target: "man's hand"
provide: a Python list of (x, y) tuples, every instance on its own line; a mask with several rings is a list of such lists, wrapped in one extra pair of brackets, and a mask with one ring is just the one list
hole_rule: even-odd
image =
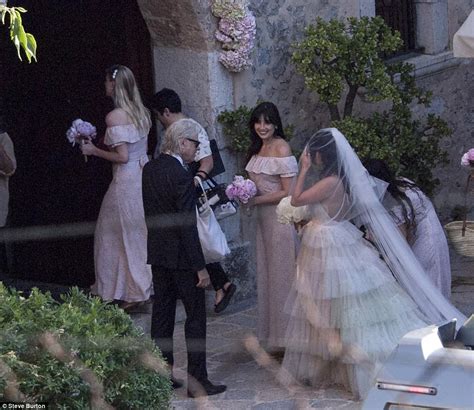
[(203, 269), (197, 272), (198, 278), (199, 280), (196, 286), (197, 287), (201, 288), (205, 288), (210, 285), (210, 280), (208, 272), (206, 268)]

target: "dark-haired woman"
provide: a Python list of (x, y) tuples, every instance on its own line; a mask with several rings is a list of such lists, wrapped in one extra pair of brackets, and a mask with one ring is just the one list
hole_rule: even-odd
[(451, 294), (451, 271), (448, 245), (444, 231), (432, 203), (416, 184), (405, 178), (397, 178), (384, 161), (375, 159), (364, 160), (364, 165), (371, 175), (388, 183), (387, 192), (384, 199), (384, 204), (401, 230), (424, 269), (435, 285), (448, 300)]
[[(321, 129), (311, 137), (300, 159), (300, 169), (290, 202), (304, 212), (308, 221), (302, 229), (295, 278), (285, 309), (291, 316), (287, 332), (285, 354), (279, 375), (282, 382), (289, 385), (300, 383), (317, 387), (341, 384), (358, 398), (364, 398), (374, 385), (377, 372), (403, 336), (411, 330), (457, 318), (461, 325), (466, 319), (439, 291), (430, 281), (405, 239), (382, 204), (375, 190), (373, 181), (344, 135), (335, 128)], [(366, 226), (376, 247), (364, 239), (362, 233), (351, 221), (355, 221)], [(314, 167), (319, 171), (315, 176)]]
[(147, 256), (146, 246), (147, 236), (142, 196), (142, 170), (147, 161), (147, 138), (151, 123), (149, 111), (142, 102), (134, 76), (130, 69), (122, 65), (115, 65), (106, 70), (105, 87), (106, 95), (113, 99), (115, 107), (106, 117), (107, 128), (104, 141), (109, 150), (102, 150), (89, 141), (81, 146), (83, 154), (97, 156), (113, 163), (113, 179), (103, 199), (94, 235), (94, 255), (96, 280), (91, 292), (98, 295), (105, 300), (118, 302), (126, 311), (149, 299), (152, 287), (151, 267), (146, 264)]
[(277, 107), (268, 101), (260, 104), (253, 110), (249, 124), (251, 139), (251, 145), (248, 152), (246, 170), (257, 187), (257, 196), (251, 200), (250, 205), (257, 209), (257, 238), (256, 249), (257, 271), (258, 315), (258, 338), (267, 349), (276, 353), (281, 352), (284, 345), (284, 339), (288, 318), (283, 309), (294, 276), (296, 233), (293, 226), (280, 224), (277, 220), (276, 213), (276, 207), (281, 199), (289, 194), (290, 187), (298, 170), (297, 161), (291, 153), (290, 145), (286, 142), (281, 120)]

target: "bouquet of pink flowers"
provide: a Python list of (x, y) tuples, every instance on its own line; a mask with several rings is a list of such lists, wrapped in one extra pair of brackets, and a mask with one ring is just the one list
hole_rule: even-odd
[[(78, 144), (84, 144), (84, 139), (88, 138), (92, 139), (96, 137), (96, 128), (91, 123), (84, 121), (80, 119), (75, 119), (70, 128), (66, 131), (66, 136), (68, 140), (73, 146), (77, 143)], [(88, 156), (84, 155), (85, 162), (87, 162), (87, 157)]]
[(463, 155), (461, 161), (461, 165), (467, 167), (474, 167), (474, 148), (471, 148)]
[(242, 176), (236, 175), (234, 178), (232, 183), (227, 186), (225, 192), (227, 196), (230, 200), (237, 200), (242, 203), (245, 204), (258, 193), (254, 182), (248, 179), (244, 179)]

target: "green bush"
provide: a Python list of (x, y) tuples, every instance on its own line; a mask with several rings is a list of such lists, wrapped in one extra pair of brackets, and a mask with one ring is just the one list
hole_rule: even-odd
[[(292, 59), (298, 72), (304, 76), (306, 85), (309, 89), (318, 93), (321, 101), (327, 104), (331, 116), (332, 124), (343, 132), (360, 157), (378, 158), (386, 160), (398, 174), (412, 179), (420, 185), (429, 195), (440, 182), (432, 176), (432, 168), (447, 163), (447, 154), (441, 149), (440, 141), (452, 133), (445, 121), (438, 116), (431, 115), (418, 119), (412, 118), (412, 107), (418, 104), (429, 107), (431, 94), (418, 87), (413, 75), (414, 67), (402, 61), (394, 62), (384, 58), (400, 49), (402, 41), (398, 32), (393, 32), (380, 17), (359, 19), (351, 17), (345, 22), (334, 19), (327, 22), (318, 17), (315, 24), (309, 25), (301, 42), (295, 44)], [(367, 118), (353, 116), (354, 103), (360, 90), (364, 91), (365, 99), (373, 103), (384, 101), (389, 102), (390, 108), (381, 113), (377, 112)]]
[(0, 400), (22, 400), (29, 399), (36, 402), (47, 402), (51, 408), (74, 409), (97, 408), (102, 400), (118, 409), (168, 408), (171, 396), (171, 386), (160, 353), (150, 338), (144, 336), (133, 324), (130, 318), (120, 309), (113, 305), (102, 302), (99, 298), (87, 296), (76, 288), (71, 289), (70, 294), (62, 296), (61, 304), (54, 300), (49, 293), (43, 293), (35, 288), (27, 299), (19, 292), (8, 289), (0, 282)]

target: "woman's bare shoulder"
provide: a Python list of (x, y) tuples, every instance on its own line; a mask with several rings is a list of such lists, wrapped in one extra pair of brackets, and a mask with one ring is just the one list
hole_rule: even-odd
[(289, 143), (282, 138), (279, 138), (275, 140), (275, 148), (274, 150), (275, 156), (280, 157), (287, 157), (292, 155), (291, 147), (290, 147)]
[(110, 127), (120, 125), (125, 125), (130, 124), (130, 119), (128, 113), (124, 110), (120, 108), (115, 108), (114, 110), (110, 111), (107, 115), (105, 119), (107, 126)]

